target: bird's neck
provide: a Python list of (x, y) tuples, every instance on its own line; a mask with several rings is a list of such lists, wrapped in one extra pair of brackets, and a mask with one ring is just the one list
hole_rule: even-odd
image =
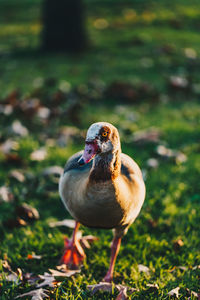
[(120, 153), (121, 155), (121, 149), (119, 149), (114, 152), (102, 153), (98, 155), (94, 158), (93, 165), (90, 174), (90, 181), (103, 181), (112, 180), (118, 177), (120, 173), (121, 167), (121, 158)]

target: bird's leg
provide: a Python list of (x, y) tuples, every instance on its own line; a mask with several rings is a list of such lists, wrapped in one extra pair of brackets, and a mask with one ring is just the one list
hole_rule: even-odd
[(103, 281), (108, 282), (112, 282), (113, 276), (114, 267), (117, 256), (120, 248), (121, 242), (121, 237), (119, 237), (115, 236), (112, 242), (111, 249), (111, 256), (110, 265), (108, 270), (107, 273), (103, 279)]
[(70, 268), (77, 269), (82, 263), (85, 257), (85, 254), (83, 249), (81, 245), (80, 244), (79, 240), (77, 237), (78, 227), (79, 229), (80, 223), (78, 222), (77, 221), (74, 229), (72, 238), (70, 239), (65, 238), (65, 246), (64, 253), (61, 259), (60, 263), (65, 264)]

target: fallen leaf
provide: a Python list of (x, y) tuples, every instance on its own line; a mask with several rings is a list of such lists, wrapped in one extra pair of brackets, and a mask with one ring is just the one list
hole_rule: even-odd
[(187, 79), (185, 77), (177, 76), (171, 76), (169, 80), (170, 87), (174, 89), (184, 90), (188, 87), (189, 83)]
[(160, 288), (159, 287), (157, 283), (152, 284), (148, 283), (146, 286), (150, 289), (148, 290), (156, 291)]
[[(12, 271), (12, 270), (8, 263), (6, 262), (8, 261), (4, 261), (2, 265), (6, 273), (8, 270), (9, 274), (5, 274), (4, 277), (6, 281), (10, 281), (15, 283), (16, 284), (20, 284), (20, 281), (24, 280), (23, 279), (22, 272), (23, 271), (19, 268), (18, 267), (16, 272)], [(0, 278), (2, 277), (0, 273)]]
[(177, 287), (173, 289), (167, 293), (167, 295), (172, 296), (174, 297), (174, 295), (177, 299), (179, 297), (179, 293), (180, 287)]
[(148, 267), (141, 264), (138, 265), (138, 270), (139, 272), (143, 272), (149, 275), (150, 273), (150, 269)]
[(18, 181), (20, 182), (24, 182), (25, 180), (25, 176), (20, 171), (16, 170), (12, 170), (9, 174), (10, 177), (14, 178)]
[(183, 271), (186, 271), (188, 268), (184, 266), (177, 266), (177, 269), (179, 269)]
[(127, 288), (125, 287), (122, 289), (121, 290), (118, 295), (116, 299), (117, 300), (124, 300), (128, 299), (127, 290)]
[(75, 226), (75, 220), (69, 219), (65, 219), (61, 221), (53, 221), (49, 223), (49, 226), (52, 227), (61, 226), (65, 226), (71, 228), (73, 228), (74, 230)]
[[(197, 299), (200, 300), (200, 293), (198, 293), (187, 288), (186, 287), (187, 296), (190, 296), (186, 299), (189, 300), (190, 300), (194, 298), (195, 296), (195, 298), (199, 298)], [(192, 295), (193, 297), (191, 297)]]
[(9, 219), (3, 222), (3, 225), (8, 228), (11, 229), (15, 228), (16, 227), (26, 226), (27, 225), (26, 221), (25, 221), (22, 219), (18, 217), (15, 219)]
[(86, 287), (92, 292), (90, 293), (94, 294), (98, 291), (105, 291), (111, 293), (113, 292), (115, 288), (119, 291), (118, 297), (115, 299), (118, 300), (128, 299), (127, 292), (127, 291), (131, 294), (132, 294), (136, 291), (138, 291), (139, 290), (135, 288), (131, 288), (127, 286), (125, 286), (120, 284), (116, 285), (114, 283), (102, 282), (97, 283), (99, 284), (89, 285)]
[(39, 214), (36, 208), (32, 207), (32, 206), (25, 203), (24, 203), (19, 206), (17, 206), (15, 211), (16, 211), (17, 216), (27, 221), (38, 220), (39, 218)]
[(10, 274), (5, 276), (5, 278), (7, 281), (11, 281), (15, 283), (18, 283), (19, 279), (19, 276), (15, 273), (14, 272)]
[(16, 297), (15, 298), (15, 299), (24, 297), (25, 296), (32, 296), (31, 300), (43, 300), (45, 298), (50, 297), (45, 293), (49, 291), (41, 288), (40, 289), (36, 289), (26, 293), (20, 295)]
[(69, 143), (74, 142), (81, 142), (83, 139), (81, 131), (78, 128), (74, 127), (65, 126), (60, 129), (58, 137), (56, 141), (59, 146), (62, 147), (66, 147)]
[(168, 272), (172, 273), (173, 272), (177, 269), (179, 269), (183, 271), (189, 270), (188, 269), (188, 268), (184, 266), (174, 266), (173, 268), (168, 271)]
[(105, 92), (107, 96), (113, 99), (126, 101), (129, 102), (137, 102), (138, 100), (138, 92), (136, 88), (131, 84), (127, 82), (123, 81), (113, 81), (107, 88)]
[(90, 244), (88, 244), (98, 240), (99, 238), (95, 236), (91, 235), (87, 235), (89, 236), (82, 236), (84, 237), (80, 238), (80, 242), (82, 246), (82, 247), (90, 249), (88, 248), (90, 248)]
[(149, 225), (150, 229), (156, 228), (158, 225), (158, 220), (150, 219), (148, 219), (147, 221), (148, 223), (148, 227)]
[(160, 130), (159, 130), (155, 128), (149, 128), (149, 129), (142, 131), (135, 132), (133, 138), (133, 142), (139, 144), (139, 145), (143, 145), (149, 143), (156, 143), (160, 142), (160, 138), (161, 134)]
[(6, 140), (3, 144), (0, 145), (0, 149), (2, 152), (2, 153), (6, 154), (10, 154), (12, 150), (17, 150), (19, 146), (18, 142), (14, 141), (10, 139)]
[(146, 163), (149, 168), (158, 168), (159, 164), (158, 160), (154, 158), (149, 158), (151, 159), (148, 159)]
[(178, 240), (173, 241), (173, 246), (175, 251), (181, 250), (179, 249), (184, 246), (184, 242), (180, 239), (176, 239)]
[(20, 95), (19, 96), (19, 91), (17, 90), (13, 90), (7, 97), (5, 100), (5, 103), (8, 104), (12, 105), (13, 107), (17, 105), (18, 99)]
[(11, 266), (9, 264), (7, 260), (2, 260), (1, 263), (4, 270), (5, 271), (13, 272), (12, 271)]
[(23, 126), (19, 120), (17, 120), (13, 122), (11, 126), (13, 132), (18, 135), (23, 136), (27, 136), (28, 134), (28, 129), (24, 126)]
[(33, 273), (26, 273), (24, 274), (23, 275), (23, 280), (27, 282), (31, 285), (35, 285), (36, 282), (40, 279), (38, 275), (33, 275)]
[(109, 24), (107, 20), (102, 18), (99, 18), (95, 20), (93, 24), (95, 28), (101, 30), (106, 28), (110, 25)]
[(5, 187), (7, 186), (3, 186), (1, 187), (0, 188), (0, 203), (3, 202), (12, 202), (14, 198), (13, 194), (10, 192), (9, 188)]
[(63, 170), (64, 169), (59, 166), (53, 166), (51, 167), (45, 168), (42, 173), (42, 174), (47, 176), (50, 175), (60, 175), (58, 176), (62, 175), (63, 171)]
[(7, 116), (13, 113), (13, 109), (12, 105), (8, 104), (6, 105), (0, 105), (0, 113), (2, 113)]
[(45, 107), (39, 107), (37, 112), (37, 116), (42, 119), (45, 120), (49, 118), (50, 114), (51, 113), (49, 108)]
[(59, 277), (70, 277), (76, 274), (76, 273), (80, 273), (81, 270), (80, 269), (76, 270), (70, 270), (61, 265), (62, 266), (57, 266), (57, 268), (61, 267), (62, 272), (60, 271), (55, 270), (53, 269), (49, 269), (49, 272), (50, 270), (52, 276)]
[(187, 156), (183, 153), (179, 151), (170, 149), (166, 147), (163, 145), (159, 145), (156, 150), (158, 155), (163, 158), (166, 159), (172, 159), (178, 163), (182, 163), (186, 161), (187, 161)]
[(30, 156), (30, 159), (34, 161), (41, 161), (45, 159), (47, 155), (47, 152), (45, 148), (40, 148), (40, 149), (33, 151)]
[(186, 57), (192, 59), (196, 59), (197, 57), (197, 52), (192, 48), (185, 48), (184, 51)]
[(27, 257), (27, 259), (31, 259), (29, 260), (35, 259), (39, 260), (43, 257), (40, 255), (32, 254), (28, 254)]
[(40, 100), (36, 98), (30, 98), (32, 99), (27, 99), (23, 101), (20, 103), (20, 107), (25, 116), (29, 118), (33, 117), (38, 110), (40, 106)]
[(43, 280), (43, 282), (39, 284), (36, 285), (37, 288), (40, 288), (44, 286), (54, 287), (55, 285), (56, 280), (54, 276), (53, 275), (46, 272), (45, 271), (44, 275), (39, 275), (39, 278)]
[(200, 269), (200, 265), (197, 265), (193, 267), (192, 270)]
[(97, 284), (91, 285), (87, 285), (87, 288), (93, 293), (91, 294), (95, 294), (98, 291), (105, 291), (111, 293), (112, 293), (112, 292), (114, 289), (114, 284), (112, 283), (104, 282), (100, 282)]

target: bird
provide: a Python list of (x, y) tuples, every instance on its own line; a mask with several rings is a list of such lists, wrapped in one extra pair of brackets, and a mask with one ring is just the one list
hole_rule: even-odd
[(92, 124), (87, 131), (84, 150), (81, 151), (71, 156), (65, 166), (59, 182), (59, 193), (64, 206), (75, 220), (75, 227), (73, 233), (72, 238), (66, 240), (64, 252), (61, 262), (69, 267), (77, 267), (81, 265), (85, 257), (85, 254), (78, 237), (78, 231), (80, 224), (90, 228), (113, 229), (113, 239), (111, 245), (111, 256), (109, 268), (102, 281), (112, 283), (115, 263), (120, 247), (122, 238), (127, 232), (130, 226), (139, 214), (145, 198), (145, 186), (141, 170), (135, 161), (128, 155), (122, 153), (119, 133), (116, 127), (107, 122), (98, 122)]

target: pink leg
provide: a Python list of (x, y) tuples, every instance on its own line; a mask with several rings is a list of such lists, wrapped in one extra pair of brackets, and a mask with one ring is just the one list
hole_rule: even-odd
[(121, 242), (121, 237), (114, 237), (113, 242), (112, 240), (111, 251), (111, 256), (110, 265), (106, 275), (105, 276), (103, 280), (103, 281), (107, 282), (111, 282), (113, 278), (113, 274), (115, 262), (120, 248)]
[(70, 268), (75, 268), (77, 269), (82, 263), (85, 257), (85, 255), (84, 250), (83, 250), (77, 237), (77, 232), (80, 225), (80, 223), (76, 222), (76, 224), (73, 233), (72, 239), (65, 239), (65, 246), (64, 253), (62, 257), (60, 262), (67, 265)]

